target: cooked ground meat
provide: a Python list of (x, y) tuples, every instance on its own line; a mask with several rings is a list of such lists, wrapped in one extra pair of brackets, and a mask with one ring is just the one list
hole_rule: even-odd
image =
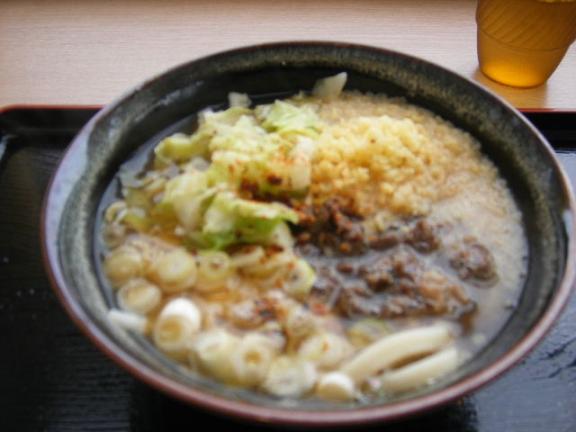
[(404, 238), (404, 234), (396, 229), (390, 229), (382, 233), (372, 237), (368, 239), (368, 243), (370, 247), (376, 250), (384, 250), (389, 249), (403, 242)]
[(408, 316), (419, 315), (421, 314), (423, 307), (422, 303), (419, 299), (400, 295), (395, 295), (391, 296), (388, 296), (385, 301), (381, 304), (378, 316), (382, 318), (396, 318)]
[(459, 316), (470, 311), (472, 302), (466, 293), (463, 287), (453, 281), (439, 269), (433, 269), (415, 254), (405, 249), (396, 249), (384, 257), (380, 257), (368, 265), (362, 266), (358, 271), (358, 276), (366, 285), (350, 282), (344, 285), (338, 301), (338, 306), (341, 312), (349, 317), (360, 316), (375, 316), (386, 318), (413, 316), (426, 314), (435, 315)]
[[(300, 253), (310, 256), (307, 252), (318, 252), (312, 256), (321, 257), (329, 247), (336, 254), (357, 255), (371, 250), (378, 250), (377, 254), (368, 255), (358, 264), (354, 263), (358, 258), (327, 257), (327, 264), (317, 268), (318, 278), (312, 290), (310, 301), (311, 309), (323, 311), (335, 309), (345, 316), (352, 317), (369, 316), (388, 318), (428, 315), (434, 316), (461, 317), (474, 311), (475, 304), (458, 278), (465, 280), (472, 279), (490, 283), (495, 277), (495, 266), (491, 253), (475, 239), (468, 238), (461, 244), (450, 250), (442, 244), (441, 235), (447, 227), (441, 224), (432, 224), (423, 219), (408, 221), (403, 225), (396, 224), (377, 236), (369, 239), (364, 238), (361, 221), (343, 211), (340, 203), (334, 200), (316, 209), (307, 208), (307, 230), (299, 234)], [(448, 261), (455, 272), (439, 267)]]
[(345, 262), (340, 262), (336, 265), (336, 269), (341, 273), (346, 274), (350, 274), (355, 272), (355, 267), (351, 263)]
[(444, 274), (435, 270), (423, 272), (419, 277), (418, 286), (419, 293), (425, 301), (427, 306), (436, 314), (445, 314), (460, 315), (469, 311), (475, 307), (474, 304), (468, 296), (462, 286), (453, 282)]
[(337, 253), (345, 255), (357, 255), (363, 253), (366, 249), (364, 230), (361, 219), (350, 211), (341, 201), (335, 199), (328, 201), (320, 206), (306, 206), (298, 208), (300, 219), (299, 224), (303, 231), (297, 235), (298, 244), (304, 244), (309, 242), (317, 246), (323, 250), (327, 248)]
[(360, 217), (352, 212), (341, 200), (332, 199), (319, 206), (295, 206), (300, 216), (299, 227), (301, 231), (296, 234), (297, 245), (304, 245), (311, 243), (323, 250), (329, 250), (336, 254), (349, 255), (360, 255), (370, 248), (377, 250), (387, 250), (402, 244), (406, 244), (417, 251), (423, 253), (430, 253), (438, 249), (442, 245), (438, 234), (439, 226), (431, 224), (423, 219), (408, 221), (404, 224), (395, 224), (383, 232), (367, 237)]
[(385, 289), (394, 283), (395, 278), (393, 270), (392, 259), (388, 256), (378, 259), (372, 266), (363, 266), (361, 270), (361, 276), (371, 289), (377, 292)]
[(440, 248), (441, 242), (439, 235), (440, 226), (431, 224), (427, 221), (423, 219), (419, 219), (414, 222), (408, 222), (404, 225), (394, 225), (381, 233), (370, 237), (367, 242), (370, 247), (376, 250), (387, 250), (400, 244), (404, 243), (421, 253), (430, 253)]
[(421, 262), (416, 255), (406, 250), (400, 250), (396, 253), (392, 255), (392, 268), (394, 272), (396, 277), (400, 278), (403, 277), (407, 278), (411, 280), (415, 280), (416, 274), (421, 270), (422, 266)]
[(394, 282), (394, 278), (392, 274), (385, 270), (381, 270), (383, 271), (378, 271), (373, 273), (367, 274), (364, 279), (370, 288), (377, 292), (385, 289), (391, 286)]
[(456, 271), (462, 280), (473, 279), (486, 282), (495, 281), (497, 276), (496, 271), (496, 267), (492, 253), (488, 249), (473, 238), (468, 238), (454, 250), (450, 258), (450, 264)]
[(421, 219), (416, 223), (414, 227), (407, 236), (407, 243), (419, 252), (425, 253), (429, 253), (439, 248), (441, 243), (439, 236), (437, 234), (438, 228), (437, 226), (433, 226), (426, 221)]
[(347, 317), (370, 316), (380, 316), (380, 305), (374, 302), (372, 298), (358, 295), (354, 293), (352, 289), (343, 289), (338, 299), (338, 303), (337, 305), (340, 312)]
[(312, 237), (310, 233), (308, 232), (300, 232), (296, 238), (296, 242), (301, 245), (305, 245), (305, 244), (309, 243)]

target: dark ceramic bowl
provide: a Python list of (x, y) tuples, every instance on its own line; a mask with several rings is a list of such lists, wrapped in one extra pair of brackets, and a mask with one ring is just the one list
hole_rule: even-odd
[[(330, 43), (281, 43), (234, 50), (193, 61), (173, 69), (140, 85), (101, 111), (83, 128), (68, 150), (52, 181), (45, 204), (42, 225), (45, 262), (55, 290), (71, 317), (99, 348), (137, 377), (162, 391), (195, 405), (237, 417), (269, 423), (312, 426), (348, 425), (395, 419), (420, 412), (454, 400), (497, 377), (533, 348), (555, 321), (568, 298), (574, 278), (574, 203), (569, 183), (548, 143), (515, 109), (478, 85), (433, 64), (395, 52), (362, 46)], [(105, 189), (120, 166), (136, 149), (155, 135), (208, 105), (222, 104), (230, 91), (245, 92), (253, 96), (284, 95), (311, 88), (315, 79), (346, 70), (349, 75), (347, 88), (402, 96), (437, 113), (473, 135), (481, 142), (483, 151), (493, 160), (507, 180), (522, 211), (529, 240), (529, 269), (522, 296), (509, 321), (489, 346), (447, 379), (421, 391), (390, 402), (340, 406), (306, 402), (289, 406), (271, 398), (246, 391), (230, 389), (204, 378), (192, 377), (157, 353), (144, 339), (131, 336), (111, 325), (105, 316), (111, 301), (110, 293), (99, 278), (96, 247), (98, 208)]]

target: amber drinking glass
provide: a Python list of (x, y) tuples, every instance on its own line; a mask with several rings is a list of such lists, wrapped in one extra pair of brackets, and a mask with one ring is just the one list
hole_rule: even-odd
[(480, 68), (485, 75), (498, 82), (517, 87), (533, 87), (544, 83), (559, 65), (569, 47), (576, 37), (576, 0), (479, 0), (476, 12), (478, 53)]

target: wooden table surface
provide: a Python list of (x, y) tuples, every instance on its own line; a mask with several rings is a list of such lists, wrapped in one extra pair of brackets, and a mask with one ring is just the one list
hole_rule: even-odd
[(476, 52), (475, 0), (430, 0), (425, 2), (394, 0), (241, 0), (186, 1), (182, 0), (144, 1), (118, 0), (114, 1), (62, 0), (2, 0), (0, 4), (0, 107), (24, 104), (89, 105), (106, 103), (141, 81), (177, 64), (214, 52), (244, 45), (283, 40), (336, 40), (368, 44), (397, 50), (427, 59), (487, 85), (519, 108), (534, 109), (576, 110), (576, 45), (572, 46), (563, 62), (547, 84), (533, 89), (522, 90), (499, 85), (485, 78), (478, 70)]

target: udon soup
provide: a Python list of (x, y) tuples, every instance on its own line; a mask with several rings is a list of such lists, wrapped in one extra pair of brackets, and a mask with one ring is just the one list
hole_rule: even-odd
[(113, 199), (104, 204), (101, 233), (105, 245), (102, 255), (104, 273), (116, 296), (108, 317), (116, 324), (147, 336), (159, 351), (192, 371), (229, 385), (288, 399), (315, 397), (333, 402), (390, 399), (443, 379), (490, 342), (505, 323), (516, 302), (525, 276), (527, 248), (519, 211), (506, 184), (473, 137), (429, 111), (398, 98), (344, 91), (345, 73), (319, 81), (311, 92), (264, 104), (255, 104), (244, 94), (230, 93), (228, 109), (199, 112), (193, 132), (167, 135), (122, 168), (107, 192)]

